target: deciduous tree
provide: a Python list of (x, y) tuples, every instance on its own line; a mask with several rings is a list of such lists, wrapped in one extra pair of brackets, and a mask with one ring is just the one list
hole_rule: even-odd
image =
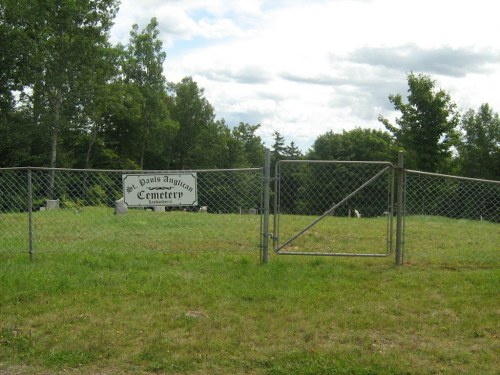
[(312, 159), (327, 160), (368, 161), (395, 161), (397, 153), (391, 135), (387, 132), (379, 130), (355, 128), (355, 129), (348, 131), (343, 130), (341, 134), (330, 131), (317, 137), (307, 156)]
[[(15, 43), (15, 56), (12, 55), (12, 48), (8, 48), (9, 52), (6, 63), (11, 64), (9, 80), (11, 89), (17, 90), (26, 110), (31, 111), (33, 126), (45, 133), (45, 137), (50, 139), (49, 166), (56, 167), (58, 160), (58, 152), (61, 141), (58, 135), (72, 127), (81, 119), (86, 106), (82, 90), (87, 90), (95, 75), (96, 67), (102, 63), (103, 52), (108, 46), (108, 33), (118, 8), (118, 2), (114, 0), (51, 1), (35, 0), (4, 0), (1, 7), (2, 18), (8, 23), (7, 27), (2, 27), (2, 32), (9, 32)], [(52, 195), (53, 174), (47, 194)]]
[(461, 123), (461, 128), (463, 132), (462, 142), (459, 148), (461, 167), (461, 172), (464, 176), (491, 179), (500, 179), (500, 119), (499, 114), (494, 112), (488, 104), (484, 104), (476, 111), (471, 109), (464, 114)]
[(255, 134), (260, 127), (260, 124), (252, 125), (241, 122), (237, 126), (232, 129), (231, 135), (236, 144), (238, 144), (244, 154), (241, 166), (244, 167), (261, 167), (264, 162), (264, 146), (261, 137)]
[(202, 145), (204, 141), (202, 135), (205, 130), (214, 122), (215, 116), (213, 107), (204, 96), (204, 89), (199, 87), (197, 83), (190, 77), (185, 77), (178, 83), (168, 85), (172, 95), (168, 102), (171, 116), (179, 125), (179, 129), (175, 138), (173, 150), (175, 155), (174, 166), (181, 169), (190, 168), (194, 166), (196, 162), (196, 151), (197, 145)]
[(127, 47), (126, 56), (123, 66), (126, 84), (136, 86), (141, 95), (140, 102), (140, 117), (138, 127), (139, 153), (139, 167), (143, 169), (147, 151), (154, 153), (161, 152), (174, 135), (176, 128), (175, 124), (170, 118), (167, 105), (166, 94), (166, 82), (163, 72), (163, 64), (167, 54), (162, 49), (162, 43), (159, 38), (158, 21), (153, 17), (147, 27), (140, 32), (137, 24), (133, 25), (130, 35), (130, 41)]
[(459, 119), (455, 104), (447, 93), (441, 89), (437, 91), (435, 81), (426, 75), (410, 73), (407, 77), (408, 81), (408, 91), (407, 102), (404, 101), (402, 95), (398, 94), (388, 96), (396, 111), (401, 111), (401, 117), (396, 119), (394, 124), (380, 115), (378, 120), (383, 123), (387, 129), (393, 136), (398, 146), (402, 147), (407, 154), (406, 159), (406, 166), (430, 172), (446, 172), (446, 168), (452, 155), (451, 150), (456, 141), (456, 129)]

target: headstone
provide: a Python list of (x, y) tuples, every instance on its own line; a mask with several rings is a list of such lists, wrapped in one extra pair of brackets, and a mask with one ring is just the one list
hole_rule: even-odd
[(206, 206), (201, 206), (199, 210), (200, 213), (207, 213), (208, 211), (208, 207)]
[(124, 200), (123, 196), (121, 199), (115, 201), (115, 214), (125, 214), (128, 212), (128, 208), (124, 201)]
[(255, 215), (257, 214), (257, 210), (254, 208), (252, 208), (248, 210), (248, 213), (251, 215)]
[(153, 208), (154, 212), (165, 212), (165, 206), (154, 206)]
[(48, 210), (59, 209), (59, 203), (60, 203), (59, 199), (55, 199), (57, 200), (47, 200), (46, 205), (46, 209)]
[[(335, 210), (331, 210), (333, 211), (330, 211), (329, 215), (332, 216), (336, 215), (335, 214)], [(334, 201), (332, 204), (332, 207), (336, 205), (336, 204)]]

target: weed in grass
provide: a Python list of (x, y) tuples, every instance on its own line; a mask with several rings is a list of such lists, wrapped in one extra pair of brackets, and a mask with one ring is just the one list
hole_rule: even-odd
[(7, 325), (2, 327), (0, 333), (0, 346), (6, 349), (6, 350), (13, 358), (17, 358), (25, 360), (31, 357), (33, 353), (34, 349), (32, 335), (31, 330), (25, 333), (22, 329)]

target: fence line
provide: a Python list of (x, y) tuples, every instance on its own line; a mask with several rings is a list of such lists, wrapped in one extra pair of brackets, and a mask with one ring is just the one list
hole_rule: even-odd
[(500, 181), (477, 179), (410, 170), (406, 170), (405, 177), (405, 196), (404, 255), (406, 260), (411, 261), (449, 262), (453, 264), (463, 263), (485, 265), (500, 265)]
[(406, 215), (426, 215), (477, 220), (485, 220), (500, 223), (500, 181), (477, 179), (410, 170), (406, 170), (405, 182), (406, 188)]
[[(199, 251), (220, 249), (229, 247), (236, 250), (254, 250), (259, 248), (260, 239), (262, 196), (262, 168), (188, 171), (197, 173), (198, 203), (197, 207), (175, 207), (127, 208), (127, 215), (121, 215), (117, 205), (123, 196), (122, 177), (123, 172), (142, 173), (146, 176), (153, 174), (186, 173), (186, 171), (151, 171), (89, 170), (38, 168), (2, 168), (0, 172), (0, 251), (25, 251), (34, 247), (37, 252), (52, 251), (79, 251), (83, 249), (103, 250), (120, 248), (183, 251), (194, 249)], [(185, 229), (186, 238), (176, 241), (168, 236), (178, 236), (179, 229)], [(200, 229), (213, 228), (209, 235)], [(242, 232), (241, 228), (250, 228)], [(199, 215), (193, 216), (196, 211)]]
[[(0, 168), (0, 251), (23, 252), (33, 248), (38, 251), (79, 251), (83, 249), (106, 249), (110, 248), (167, 250), (172, 251), (230, 249), (252, 250), (263, 246), (263, 235), (275, 239), (276, 231), (269, 233), (264, 226), (261, 214), (265, 206), (263, 184), (271, 185), (270, 177), (265, 178), (263, 168), (179, 171), (175, 170), (161, 171), (57, 169), (21, 167), (17, 168)], [(404, 256), (406, 261), (428, 260), (500, 264), (500, 181), (486, 180), (401, 169), (404, 173)], [(389, 163), (336, 162), (334, 168), (330, 162), (284, 161), (282, 165), (285, 173), (275, 177), (280, 179), (279, 202), (274, 202), (278, 191), (268, 191), (268, 204), (281, 214), (282, 233), (297, 233), (295, 224), (305, 228), (314, 219), (335, 207), (322, 223), (307, 231), (306, 236), (316, 247), (313, 251), (324, 251), (326, 244), (339, 245), (339, 232), (350, 242), (358, 241), (357, 233), (347, 232), (358, 225), (372, 223), (383, 236), (370, 246), (384, 245), (385, 237), (392, 242), (392, 226), (386, 231), (383, 215), (392, 214), (394, 202), (388, 195), (390, 184), (394, 184), (394, 176), (389, 173), (347, 200), (343, 205), (337, 205), (351, 192)], [(198, 208), (204, 206), (210, 215), (183, 216), (176, 207), (167, 207), (168, 214), (154, 214), (153, 210), (131, 209), (128, 216), (114, 215), (116, 201), (122, 197), (122, 173), (176, 173), (197, 172), (199, 193)], [(173, 228), (183, 229), (187, 237), (180, 242), (172, 243)], [(214, 231), (209, 236), (199, 230), (213, 224)], [(362, 221), (354, 221), (354, 211), (361, 211)], [(59, 207), (53, 211), (47, 201)], [(443, 248), (457, 249), (446, 254)], [(346, 222), (350, 215), (353, 220)]]

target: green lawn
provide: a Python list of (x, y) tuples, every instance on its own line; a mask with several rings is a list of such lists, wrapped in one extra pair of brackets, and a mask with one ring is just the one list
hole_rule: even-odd
[[(38, 220), (39, 241), (34, 261), (30, 262), (26, 252), (0, 250), (0, 374), (125, 374), (405, 374), (497, 374), (500, 367), (500, 228), (498, 224), (421, 217), (407, 219), (407, 256), (404, 267), (395, 267), (393, 257), (381, 258), (296, 257), (271, 255), (268, 265), (259, 265), (258, 235), (259, 219), (248, 215), (209, 215), (177, 213), (156, 216), (139, 211), (127, 216), (107, 216), (103, 220), (94, 212), (91, 219), (79, 219), (80, 241), (70, 238), (61, 225), (72, 228), (72, 217), (55, 213)], [(370, 241), (372, 229), (382, 223), (333, 218), (334, 223), (324, 228), (344, 228), (348, 240), (340, 247), (346, 248), (353, 238)], [(295, 218), (286, 218), (283, 229), (285, 235)], [(317, 227), (318, 237), (327, 235), (326, 229)], [(19, 220), (13, 216), (0, 222), (6, 229), (8, 220)]]

